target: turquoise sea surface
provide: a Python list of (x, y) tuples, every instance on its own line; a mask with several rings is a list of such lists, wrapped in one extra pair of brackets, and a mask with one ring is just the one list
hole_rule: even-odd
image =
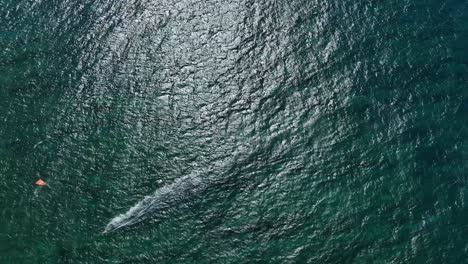
[[(396, 263), (468, 263), (468, 0), (385, 0), (381, 1), (319, 0), (127, 0), (0, 0), (0, 263)], [(48, 184), (44, 188), (34, 185), (40, 177)]]

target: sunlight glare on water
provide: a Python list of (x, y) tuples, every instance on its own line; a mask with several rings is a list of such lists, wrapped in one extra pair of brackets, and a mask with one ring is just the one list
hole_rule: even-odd
[[(281, 1), (166, 0), (90, 1), (3, 0), (0, 6), (0, 216), (0, 263), (463, 263), (467, 257), (466, 234), (468, 214), (467, 196), (468, 106), (468, 5), (466, 1), (336, 1), (303, 0)], [(44, 188), (35, 185), (38, 176), (48, 183)]]

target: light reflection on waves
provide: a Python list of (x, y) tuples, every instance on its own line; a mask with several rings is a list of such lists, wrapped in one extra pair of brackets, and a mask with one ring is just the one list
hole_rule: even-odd
[(103, 233), (107, 233), (142, 222), (150, 217), (163, 216), (169, 212), (178, 204), (192, 197), (206, 186), (206, 182), (198, 175), (189, 175), (178, 179), (173, 183), (157, 190), (153, 195), (147, 196), (141, 201), (129, 209), (126, 213), (115, 216), (107, 225)]

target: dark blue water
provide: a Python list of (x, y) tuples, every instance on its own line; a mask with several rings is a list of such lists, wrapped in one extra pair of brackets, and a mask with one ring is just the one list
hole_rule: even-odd
[[(330, 1), (310, 0), (272, 1), (173, 0), (110, 1), (0, 0), (0, 263), (466, 263), (468, 251), (468, 1)], [(34, 186), (39, 177), (49, 184), (45, 187)]]

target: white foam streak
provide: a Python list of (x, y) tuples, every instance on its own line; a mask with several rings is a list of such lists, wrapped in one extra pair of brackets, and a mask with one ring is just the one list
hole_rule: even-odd
[(126, 213), (114, 217), (107, 225), (102, 233), (106, 233), (114, 231), (118, 229), (133, 225), (141, 222), (153, 215), (160, 214), (164, 214), (164, 211), (170, 209), (185, 199), (189, 198), (198, 190), (203, 186), (201, 178), (197, 176), (190, 175), (180, 178), (173, 183), (157, 190), (153, 195), (147, 196), (142, 200), (129, 209)]

